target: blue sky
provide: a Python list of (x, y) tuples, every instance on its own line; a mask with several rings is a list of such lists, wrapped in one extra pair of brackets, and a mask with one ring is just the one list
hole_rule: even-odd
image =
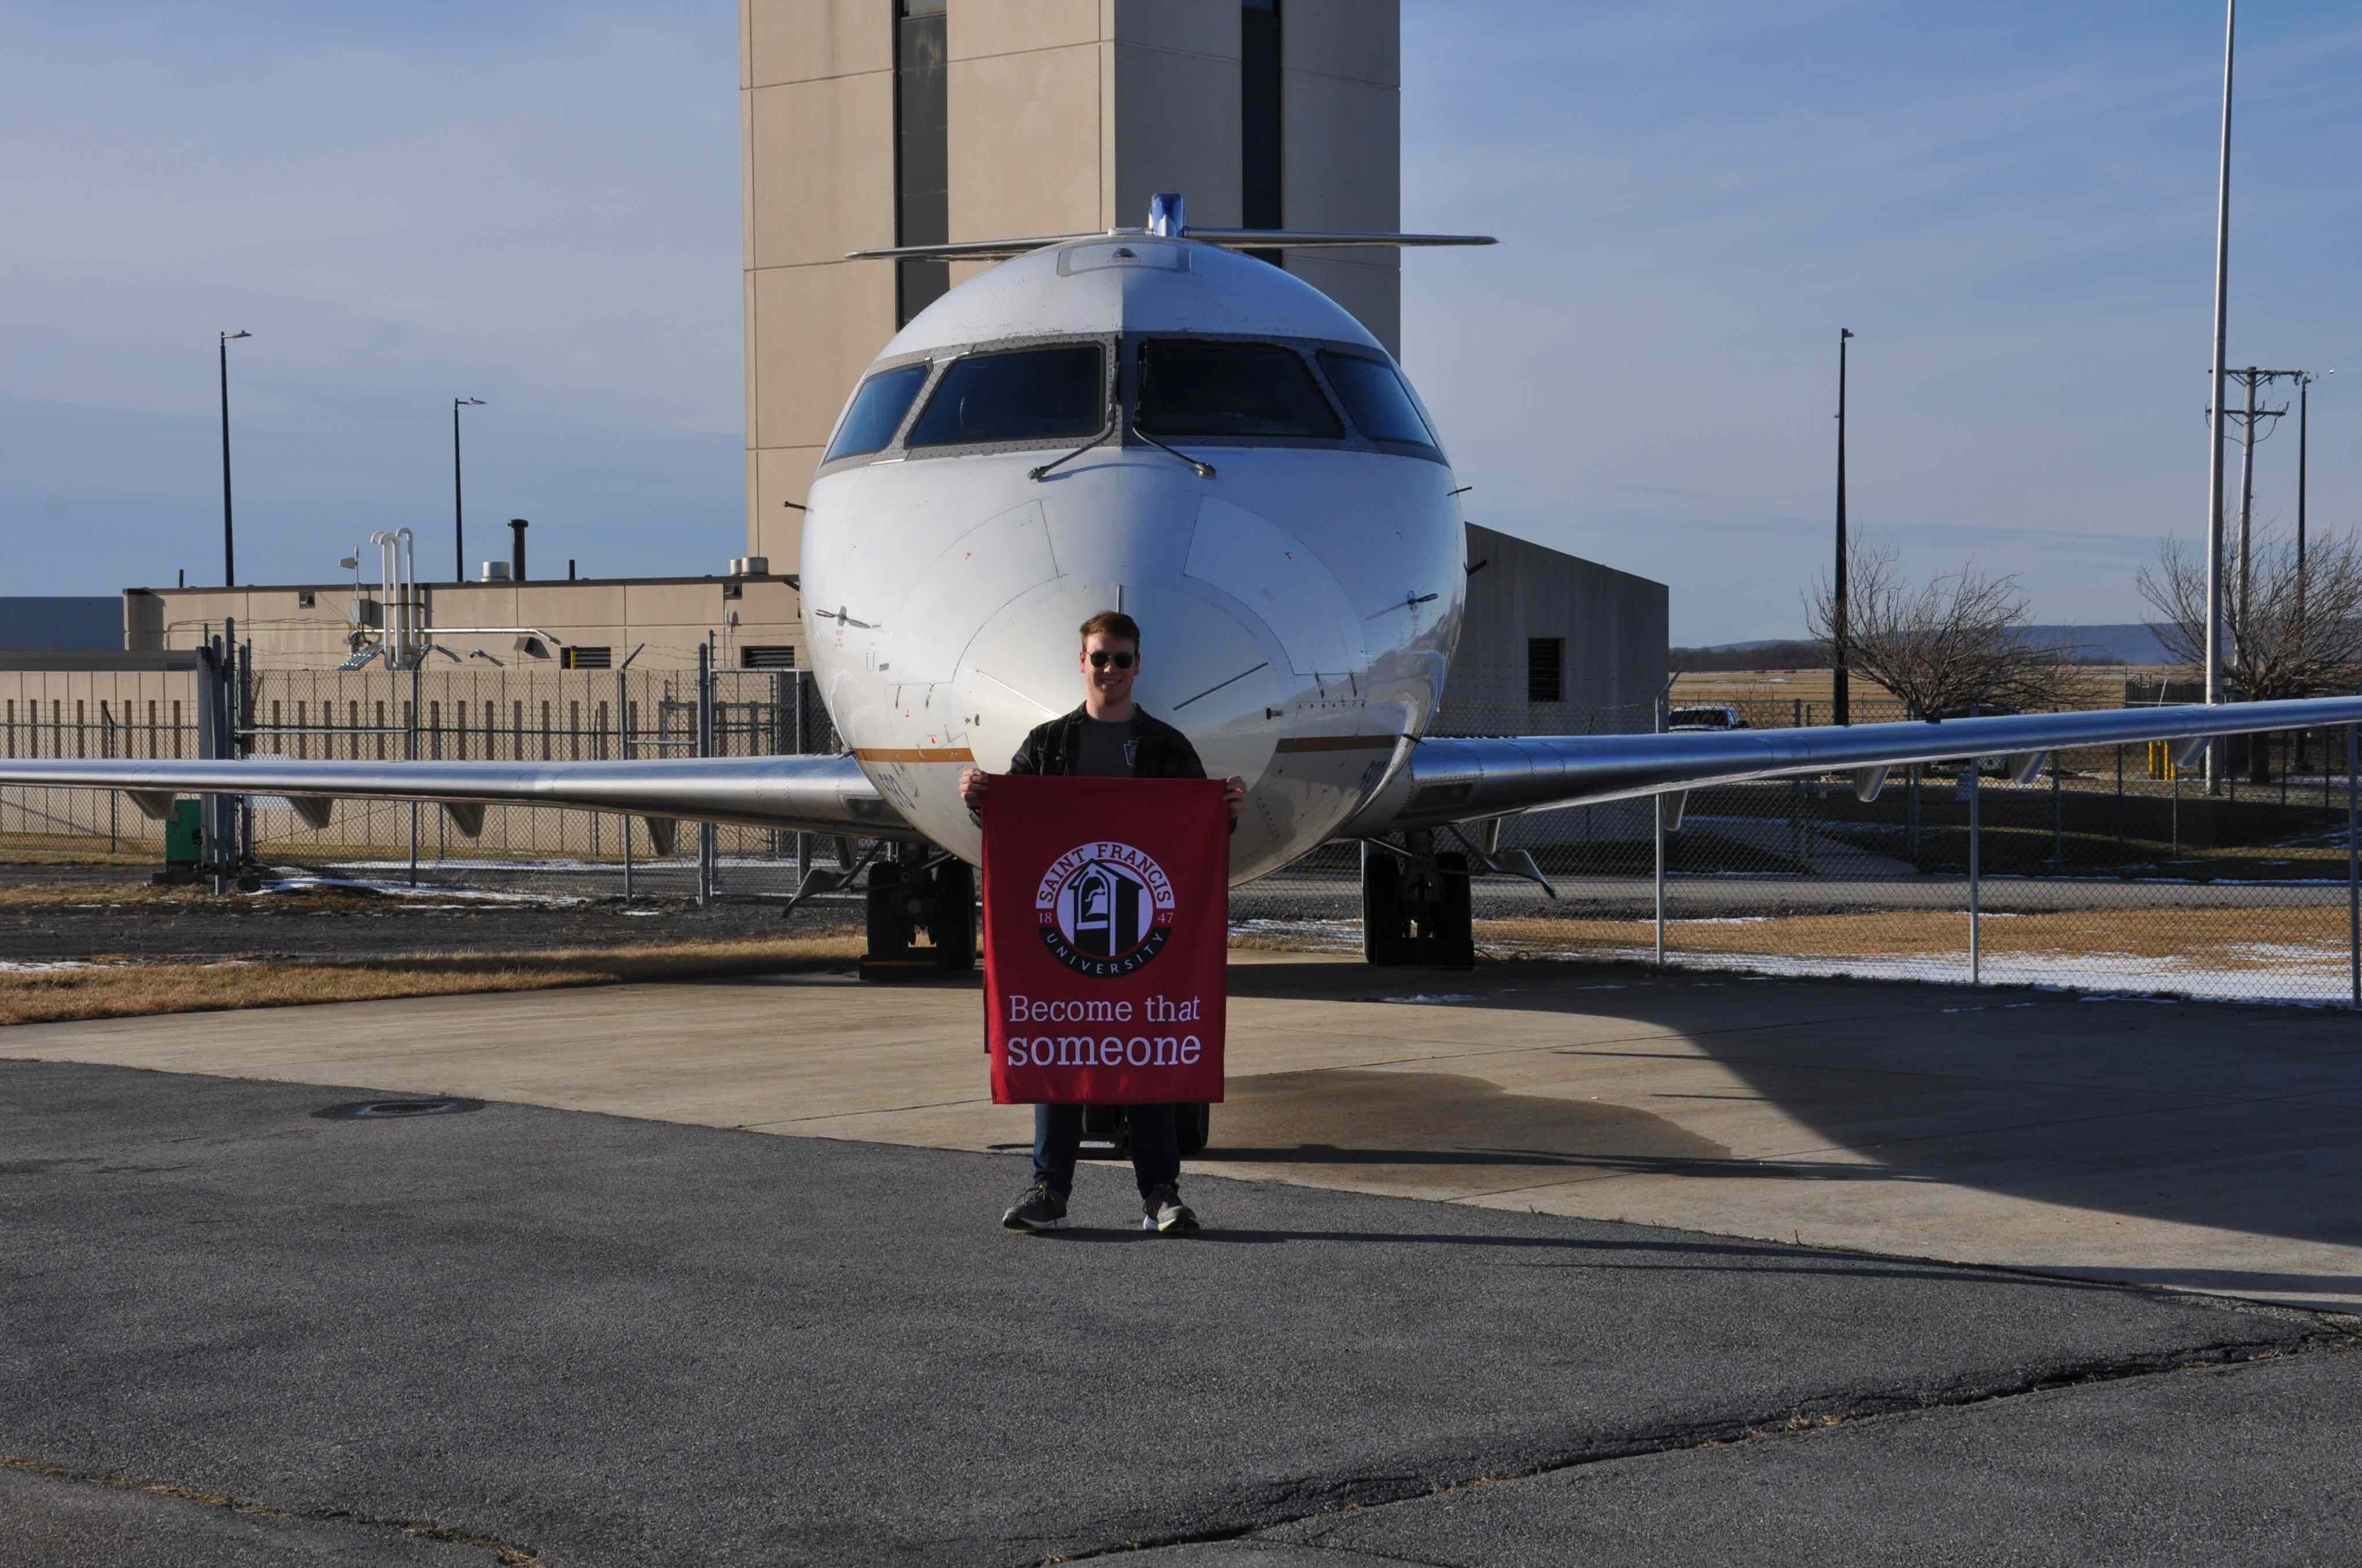
[[(1628, 6), (1404, 3), (1405, 223), (1499, 233), (1501, 248), (1407, 259), (1405, 356), (1472, 482), (1471, 516), (1671, 583), (1677, 639), (1718, 641), (1789, 633), (1827, 551), (1836, 329), (1853, 327), (1851, 513), (1926, 572), (1962, 560), (2021, 574), (2046, 621), (2136, 620), (2131, 574), (2164, 534), (2201, 530), (2221, 9), (2210, 4), (1657, 4)], [(734, 11), (711, 0), (696, 7), (15, 5), (0, 19), (0, 593), (83, 591), (220, 573), (215, 329), (252, 329), (231, 351), (241, 577), (315, 580), (372, 527), (418, 526), (431, 574), (448, 570), (450, 398), (486, 398), (466, 414), (471, 557), (493, 553), (502, 519), (531, 516), (537, 564), (579, 558), (586, 573), (710, 571), (744, 547)], [(2362, 15), (2348, 6), (2250, 3), (2243, 13), (2234, 191), (2232, 358), (2345, 370), (2314, 395), (2312, 525), (2345, 529), (2362, 518)], [(2293, 521), (2294, 420), (2259, 451), (2258, 516)]]

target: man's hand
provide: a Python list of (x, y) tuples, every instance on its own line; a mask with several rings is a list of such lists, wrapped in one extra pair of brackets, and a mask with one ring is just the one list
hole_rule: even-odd
[(1225, 779), (1225, 801), (1231, 823), (1234, 827), (1241, 819), (1246, 800), (1246, 786), (1242, 778), (1234, 776)]
[(963, 770), (958, 778), (958, 790), (964, 803), (970, 812), (978, 812), (990, 783), (991, 776), (971, 766)]

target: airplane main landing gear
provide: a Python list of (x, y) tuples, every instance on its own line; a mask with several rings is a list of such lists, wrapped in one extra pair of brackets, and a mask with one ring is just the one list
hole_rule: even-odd
[[(1083, 1137), (1087, 1141), (1103, 1141), (1111, 1144), (1116, 1157), (1128, 1157), (1130, 1146), (1129, 1122), (1123, 1107), (1087, 1105), (1083, 1111)], [(1201, 1154), (1210, 1143), (1210, 1104), (1176, 1104), (1176, 1150), (1184, 1159)]]
[(1362, 841), (1362, 878), (1364, 956), (1370, 965), (1383, 966), (1473, 967), (1473, 910), (1468, 856), (1461, 851), (1437, 851), (1432, 832), (1414, 829), (1402, 847), (1374, 839)]
[(859, 965), (862, 979), (876, 980), (944, 973), (965, 974), (973, 968), (978, 949), (975, 871), (965, 862), (947, 855), (880, 859), (871, 865), (866, 890), (867, 952)]

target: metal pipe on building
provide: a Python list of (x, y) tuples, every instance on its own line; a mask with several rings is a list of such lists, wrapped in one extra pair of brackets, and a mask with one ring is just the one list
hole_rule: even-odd
[(397, 550), (397, 566), (401, 593), (401, 646), (404, 662), (414, 668), (423, 662), (424, 640), (420, 630), (421, 615), (418, 604), (413, 530), (405, 526), (396, 530)]
[(525, 530), (529, 525), (527, 519), (513, 518), (508, 525), (513, 533), (512, 580), (522, 583), (526, 578)]

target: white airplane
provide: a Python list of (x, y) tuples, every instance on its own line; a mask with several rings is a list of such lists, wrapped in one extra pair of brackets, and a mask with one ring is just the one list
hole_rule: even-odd
[(872, 953), (906, 959), (920, 930), (947, 967), (973, 962), (973, 878), (981, 836), (955, 793), (963, 767), (1001, 767), (1030, 727), (1074, 705), (1074, 629), (1094, 611), (1120, 607), (1143, 624), (1141, 704), (1188, 734), (1211, 776), (1245, 778), (1249, 801), (1231, 848), (1234, 883), (1262, 876), (1334, 839), (1363, 842), (1365, 950), (1374, 963), (1470, 960), (1470, 871), (1540, 874), (1498, 854), (1485, 827), (1505, 816), (1749, 779), (1847, 771), (1867, 801), (1895, 765), (2005, 753), (2023, 778), (2054, 748), (2173, 739), (2188, 760), (2211, 735), (2362, 721), (2362, 697), (1769, 731), (1496, 738), (1427, 737), (1465, 613), (1462, 491), (1432, 419), (1392, 358), (1352, 316), (1314, 287), (1239, 248), (1492, 243), (1483, 237), (1187, 229), (1180, 198), (1165, 195), (1142, 229), (855, 253), (862, 258), (1001, 259), (928, 307), (887, 345), (850, 396), (807, 496), (801, 577), (811, 663), (847, 752), (840, 756), (551, 762), (0, 761), (0, 783), (117, 788), (159, 817), (177, 793), (285, 794), (319, 827), (339, 797), (443, 801), (458, 831), (475, 832), (489, 802), (561, 804), (646, 814), (664, 844), (677, 818), (821, 832), (868, 844)]

